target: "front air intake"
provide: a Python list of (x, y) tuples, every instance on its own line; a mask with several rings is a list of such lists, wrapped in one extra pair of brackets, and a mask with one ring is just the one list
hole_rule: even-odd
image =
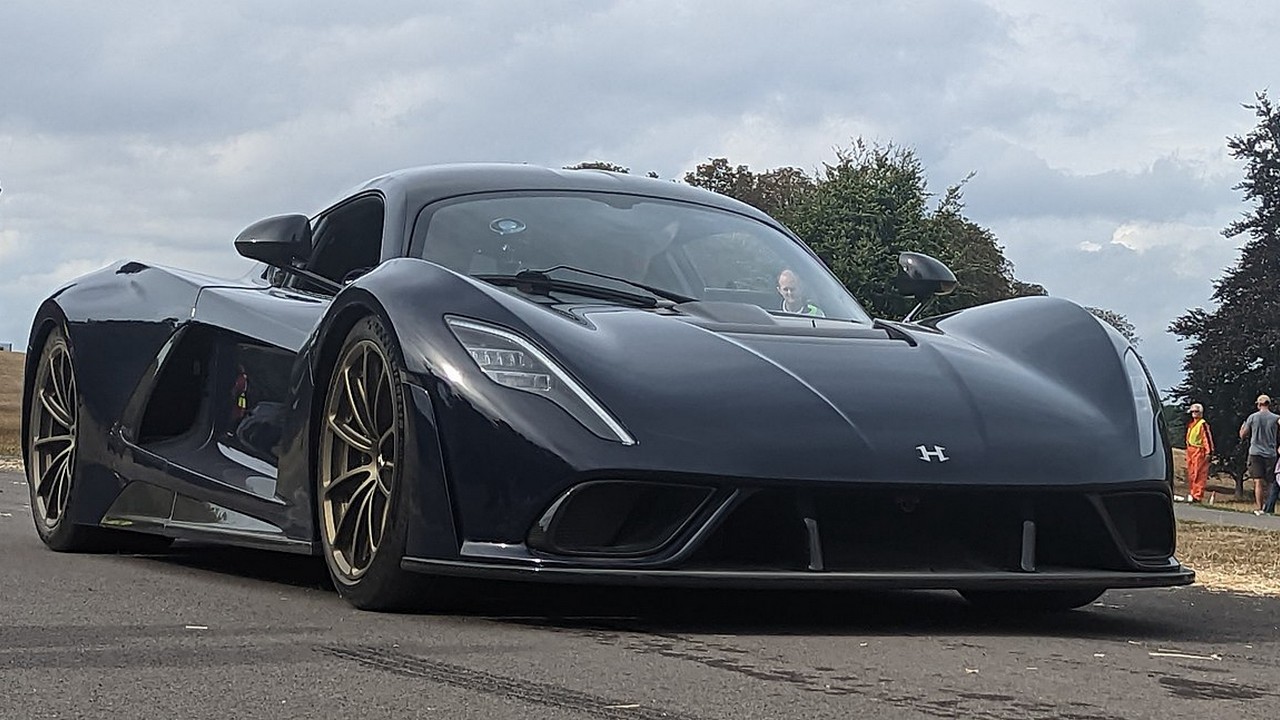
[(555, 554), (609, 556), (641, 556), (657, 552), (682, 530), (710, 498), (713, 489), (705, 487), (636, 481), (606, 480), (587, 482), (572, 488), (554, 502), (530, 531), (527, 541), (529, 548)]
[(1105, 495), (1100, 498), (1112, 523), (1130, 554), (1137, 560), (1164, 560), (1173, 554), (1175, 543), (1175, 524), (1169, 497), (1163, 493), (1153, 492), (1133, 492)]

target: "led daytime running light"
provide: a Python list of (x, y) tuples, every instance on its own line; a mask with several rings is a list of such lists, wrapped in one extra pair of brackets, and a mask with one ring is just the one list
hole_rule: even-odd
[[(575, 409), (565, 404), (578, 405), (599, 419), (616, 440), (625, 445), (634, 445), (636, 441), (611, 414), (549, 356), (529, 341), (514, 332), (498, 327), (464, 319), (450, 317), (446, 321), (477, 367), (488, 377), (503, 386), (548, 397), (573, 415)], [(462, 330), (496, 339), (499, 343), (515, 347), (494, 347), (476, 341), (457, 331)], [(571, 396), (573, 403), (565, 395)]]
[(1139, 437), (1139, 451), (1143, 457), (1151, 455), (1155, 450), (1155, 410), (1152, 401), (1152, 392), (1149, 379), (1141, 362), (1133, 349), (1125, 351), (1123, 362), (1131, 388)]

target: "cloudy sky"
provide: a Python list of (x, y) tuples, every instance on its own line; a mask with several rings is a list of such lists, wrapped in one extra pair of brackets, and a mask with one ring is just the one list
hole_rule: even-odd
[(1155, 2), (904, 0), (894, 3), (791, 0), (452, 2), (182, 2), (13, 0), (0, 7), (0, 316), (0, 340), (23, 346), (37, 302), (67, 279), (122, 258), (238, 274), (248, 266), (232, 250), (232, 236), (257, 218), (284, 212), (312, 212), (350, 186), (389, 169), (437, 162), (499, 160), (559, 166), (600, 159), (675, 179), (709, 157), (724, 157), (759, 171), (786, 165), (813, 170), (857, 138), (915, 148), (936, 192), (976, 172), (965, 191), (969, 217), (996, 232), (1020, 279), (1043, 284), (1050, 293), (1124, 314), (1136, 325), (1141, 349), (1163, 391), (1179, 381), (1183, 348), (1165, 329), (1185, 308), (1209, 304), (1213, 280), (1236, 261), (1243, 238), (1225, 239), (1220, 230), (1248, 209), (1235, 189), (1244, 167), (1226, 154), (1225, 137), (1249, 132), (1256, 120), (1242, 105), (1269, 86), (1280, 63), (1280, 16), (1245, 2), (1162, 0)]

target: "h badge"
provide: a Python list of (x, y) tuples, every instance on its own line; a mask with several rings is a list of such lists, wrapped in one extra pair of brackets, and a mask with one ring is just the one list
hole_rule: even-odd
[(919, 460), (926, 462), (932, 462), (936, 460), (940, 462), (946, 462), (950, 458), (945, 454), (946, 447), (934, 445), (931, 449), (924, 445), (916, 446), (919, 456)]

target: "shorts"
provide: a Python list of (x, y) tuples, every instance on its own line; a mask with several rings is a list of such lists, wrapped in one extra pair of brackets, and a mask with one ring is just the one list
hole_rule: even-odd
[(1248, 457), (1248, 463), (1246, 473), (1246, 478), (1268, 479), (1272, 478), (1276, 461), (1276, 457), (1270, 457), (1250, 454)]

